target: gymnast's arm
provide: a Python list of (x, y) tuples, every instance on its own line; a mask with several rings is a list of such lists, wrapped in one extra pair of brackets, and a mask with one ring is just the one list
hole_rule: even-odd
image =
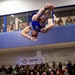
[(21, 35), (31, 40), (32, 38), (32, 37), (28, 35), (28, 34), (31, 29), (31, 28), (32, 27), (28, 26), (26, 27), (21, 31)]
[(47, 32), (54, 27), (54, 23), (52, 23), (47, 26), (41, 29), (41, 32), (46, 33)]

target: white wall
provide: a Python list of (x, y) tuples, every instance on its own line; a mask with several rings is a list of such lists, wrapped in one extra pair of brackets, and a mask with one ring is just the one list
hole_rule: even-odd
[(35, 57), (39, 55), (39, 53), (41, 57), (41, 55), (44, 56), (46, 62), (47, 62), (51, 65), (54, 60), (57, 64), (59, 62), (63, 62), (67, 63), (69, 59), (70, 60), (73, 62), (75, 62), (75, 48), (66, 48), (64, 49), (56, 49), (52, 50), (54, 49), (50, 50), (43, 50), (42, 49), (41, 54), (39, 52), (35, 51), (24, 51), (26, 50), (15, 51), (11, 52), (11, 50), (8, 52), (1, 52), (0, 50), (0, 66), (3, 65), (7, 66), (12, 65), (14, 66), (19, 63), (17, 62), (23, 57)]
[(75, 48), (65, 48), (67, 49), (62, 49), (50, 50), (46, 51), (48, 50), (42, 52), (42, 54), (44, 57), (46, 61), (47, 62), (51, 65), (54, 60), (58, 65), (59, 62), (66, 63), (70, 60), (73, 64), (75, 61)]
[(70, 5), (75, 4), (75, 0), (0, 0), (0, 15), (10, 14), (22, 12), (34, 10), (37, 10), (44, 6), (45, 3), (50, 3), (54, 4), (55, 7), (67, 5)]
[(15, 66), (16, 64), (20, 64), (19, 61), (21, 58), (26, 57), (33, 57), (37, 56), (36, 51), (24, 51), (26, 50), (20, 51), (15, 51), (17, 52), (13, 51), (15, 52), (11, 52), (11, 50), (8, 52), (9, 51), (5, 52), (1, 52), (0, 50), (0, 66), (3, 65), (7, 66), (11, 65)]

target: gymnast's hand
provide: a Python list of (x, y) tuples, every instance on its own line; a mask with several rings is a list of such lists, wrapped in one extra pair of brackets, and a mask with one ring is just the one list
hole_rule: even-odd
[(37, 41), (37, 38), (33, 37), (31, 37), (32, 42), (33, 41)]

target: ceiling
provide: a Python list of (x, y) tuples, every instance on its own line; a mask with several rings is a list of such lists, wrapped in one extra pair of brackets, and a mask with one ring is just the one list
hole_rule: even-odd
[[(70, 6), (72, 7), (62, 7), (56, 8), (55, 7), (54, 12), (63, 12), (64, 10), (64, 12), (69, 11), (74, 11), (75, 10), (75, 6)], [(12, 14), (16, 16), (14, 17), (22, 18), (20, 17), (24, 18), (23, 17), (26, 18), (27, 18), (27, 15), (31, 15), (32, 12), (28, 12), (30, 13), (26, 13), (14, 14)], [(9, 15), (8, 14), (7, 19), (12, 19), (11, 15)], [(0, 17), (0, 20), (3, 20), (3, 17)], [(35, 10), (35, 12), (36, 12), (36, 11)], [(58, 13), (58, 14), (59, 14), (60, 13)]]

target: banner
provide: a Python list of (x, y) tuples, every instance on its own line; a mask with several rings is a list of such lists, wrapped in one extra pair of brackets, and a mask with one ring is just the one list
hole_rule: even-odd
[(30, 65), (33, 65), (37, 63), (38, 64), (45, 63), (45, 61), (44, 57), (24, 57), (20, 59), (20, 64), (23, 65), (28, 65), (26, 64)]

